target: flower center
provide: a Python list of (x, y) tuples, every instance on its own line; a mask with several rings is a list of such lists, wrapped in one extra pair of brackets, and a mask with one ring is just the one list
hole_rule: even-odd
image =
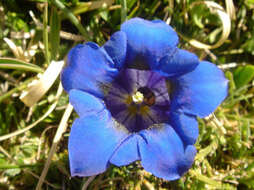
[(109, 110), (116, 121), (121, 124), (124, 125), (129, 132), (137, 132), (141, 130), (146, 129), (155, 124), (163, 123), (168, 121), (169, 116), (168, 115), (169, 111), (170, 101), (168, 90), (165, 77), (155, 72), (143, 70), (129, 69), (124, 69), (112, 83), (106, 95), (104, 100), (107, 108)]
[(143, 102), (144, 98), (144, 96), (141, 92), (137, 91), (133, 96), (132, 94), (132, 101), (136, 104), (141, 104)]
[(142, 103), (147, 104), (145, 105), (151, 106), (155, 104), (155, 95), (151, 89), (147, 87), (140, 87), (137, 92), (136, 94), (140, 94), (141, 97), (142, 95)]

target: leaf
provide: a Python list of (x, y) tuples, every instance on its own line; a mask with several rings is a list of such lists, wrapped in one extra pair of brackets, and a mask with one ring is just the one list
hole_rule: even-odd
[(254, 0), (247, 0), (248, 3), (252, 3), (253, 5), (254, 1)]
[(222, 183), (220, 181), (216, 181), (206, 176), (201, 174), (197, 171), (193, 170), (190, 170), (189, 173), (193, 176), (195, 176), (198, 180), (202, 181), (207, 184), (211, 185), (216, 188), (221, 189), (222, 187)]
[(226, 71), (225, 74), (226, 78), (229, 79), (229, 93), (230, 95), (233, 94), (236, 88), (233, 75), (230, 71)]
[(78, 3), (76, 7), (72, 8), (71, 11), (72, 11), (74, 15), (78, 15), (84, 13), (88, 11), (90, 11), (103, 8), (105, 9), (107, 7), (111, 6), (114, 2), (114, 0), (101, 0), (97, 1), (81, 2)]
[[(17, 175), (20, 174), (21, 170), (22, 169), (16, 168), (12, 168), (14, 169), (9, 169), (5, 170), (5, 174), (9, 175), (7, 176), (12, 176), (12, 177)], [(1, 168), (3, 167), (1, 166), (0, 166)]]
[(36, 104), (49, 89), (53, 84), (57, 78), (61, 71), (64, 64), (64, 61), (58, 61), (60, 62), (52, 61), (45, 72), (43, 74), (39, 80), (35, 81), (33, 81), (29, 87), (21, 94), (20, 98), (26, 105), (30, 107)]
[(30, 71), (39, 73), (43, 72), (43, 69), (36, 65), (29, 63), (27, 63), (21, 60), (12, 58), (0, 58), (0, 69), (13, 69), (26, 71)]
[(238, 68), (234, 73), (234, 77), (236, 86), (238, 88), (243, 87), (243, 86), (248, 84), (254, 77), (254, 66), (252, 65), (245, 65), (247, 66), (239, 67)]
[(60, 38), (61, 18), (60, 20), (60, 18), (56, 8), (54, 7), (52, 7), (51, 13), (50, 26), (51, 30), (50, 32), (50, 36), (51, 54), (51, 59), (53, 60), (57, 60), (58, 50), (59, 50)]

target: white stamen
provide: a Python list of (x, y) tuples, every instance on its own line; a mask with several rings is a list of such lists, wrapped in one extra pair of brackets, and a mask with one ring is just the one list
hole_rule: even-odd
[(134, 103), (142, 103), (144, 99), (144, 96), (141, 92), (137, 91), (133, 96), (132, 94), (132, 99)]

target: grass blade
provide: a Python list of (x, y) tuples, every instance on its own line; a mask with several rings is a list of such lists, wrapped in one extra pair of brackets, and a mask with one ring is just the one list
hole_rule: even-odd
[(13, 69), (25, 71), (29, 71), (33, 72), (42, 73), (44, 70), (38, 66), (30, 63), (25, 63), (27, 62), (18, 59), (10, 58), (0, 58), (0, 69)]

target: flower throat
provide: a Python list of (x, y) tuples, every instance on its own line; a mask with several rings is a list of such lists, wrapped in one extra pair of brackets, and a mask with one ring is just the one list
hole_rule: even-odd
[(146, 129), (152, 125), (162, 123), (168, 121), (169, 116), (168, 116), (170, 101), (165, 77), (162, 76), (155, 72), (145, 70), (127, 69), (123, 69), (117, 78), (113, 82), (104, 100), (107, 107), (110, 111), (115, 120), (124, 126), (130, 132), (137, 132), (141, 130)]
[(140, 104), (140, 103), (142, 104), (143, 103), (148, 106), (153, 106), (155, 103), (155, 94), (147, 87), (140, 87), (137, 91), (132, 97), (134, 103)]

